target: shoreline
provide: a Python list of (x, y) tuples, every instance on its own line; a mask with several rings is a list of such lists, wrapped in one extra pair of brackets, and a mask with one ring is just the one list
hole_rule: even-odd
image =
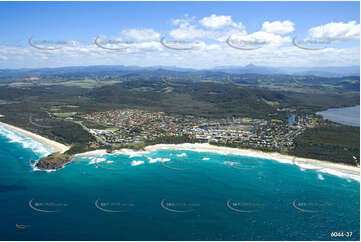
[(6, 123), (0, 122), (0, 125), (12, 131), (14, 131), (32, 139), (36, 141), (53, 150), (54, 153), (58, 153), (56, 152), (63, 153), (65, 152), (71, 148), (65, 145), (49, 139), (31, 132), (21, 128), (11, 125)]
[(183, 144), (159, 144), (147, 146), (144, 149), (144, 151), (140, 150), (141, 151), (136, 150), (126, 149), (117, 150), (112, 153), (107, 153), (106, 150), (95, 150), (77, 154), (73, 157), (91, 156), (94, 155), (117, 154), (123, 154), (121, 153), (152, 151), (156, 150), (165, 149), (193, 150), (201, 152), (223, 152), (231, 154), (235, 154), (245, 156), (274, 160), (281, 163), (285, 163), (295, 165), (303, 169), (315, 169), (307, 167), (310, 166), (315, 167), (321, 169), (331, 169), (336, 170), (354, 175), (360, 176), (360, 167), (351, 166), (344, 164), (335, 163), (331, 162), (299, 157), (294, 157), (289, 155), (285, 155), (275, 152), (269, 153), (257, 150), (236, 148), (217, 146), (206, 143), (185, 143)]
[[(116, 150), (110, 154), (104, 149), (94, 150), (73, 155), (71, 160), (67, 164), (72, 162), (74, 158), (78, 157), (111, 154), (119, 154), (139, 152), (150, 152), (155, 150), (166, 149), (192, 150), (200, 152), (219, 152), (238, 155), (274, 160), (281, 163), (285, 163), (297, 166), (303, 169), (319, 170), (320, 169), (330, 169), (358, 176), (360, 176), (360, 168), (354, 166), (307, 158), (295, 157), (274, 152), (269, 153), (257, 150), (249, 149), (235, 148), (212, 145), (208, 143), (185, 143), (181, 144), (158, 144), (147, 146), (142, 150), (125, 149)], [(20, 128), (6, 123), (0, 122), (0, 125), (11, 130), (33, 139), (47, 147), (51, 148), (56, 153), (65, 153), (70, 147)]]

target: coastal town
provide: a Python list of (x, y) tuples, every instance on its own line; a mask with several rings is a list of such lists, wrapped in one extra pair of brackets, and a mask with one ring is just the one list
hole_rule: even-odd
[(93, 144), (98, 145), (105, 144), (110, 146), (123, 143), (132, 144), (136, 144), (148, 140), (153, 140), (160, 137), (186, 136), (198, 142), (203, 142), (225, 144), (225, 143), (258, 149), (264, 149), (281, 151), (293, 146), (295, 137), (300, 134), (307, 128), (313, 127), (318, 121), (317, 116), (313, 114), (297, 115), (293, 115), (286, 121), (274, 119), (270, 120), (256, 119), (242, 117), (223, 119), (210, 119), (192, 116), (170, 115), (163, 112), (152, 112), (136, 109), (124, 109), (101, 112), (96, 112), (89, 114), (76, 114), (66, 119), (76, 122), (81, 123), (84, 128), (96, 138)]

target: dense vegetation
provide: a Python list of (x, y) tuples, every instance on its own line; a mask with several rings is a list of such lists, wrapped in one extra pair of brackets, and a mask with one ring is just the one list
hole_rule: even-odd
[[(290, 113), (311, 113), (334, 107), (359, 105), (359, 76), (336, 78), (329, 78), (306, 75), (294, 77), (290, 75), (238, 74), (230, 74), (218, 71), (177, 71), (157, 69), (146, 70), (103, 67), (85, 68), (76, 67), (65, 70), (61, 69), (27, 70), (19, 71), (0, 71), (0, 115), (4, 115), (0, 120), (26, 129), (65, 144), (72, 146), (65, 156), (53, 156), (55, 161), (68, 158), (77, 153), (95, 149), (91, 144), (95, 139), (77, 123), (52, 114), (81, 113), (90, 113), (125, 108), (138, 108), (175, 114), (201, 116), (211, 118), (222, 118), (235, 116), (257, 118), (270, 120), (275, 119), (286, 121)], [(353, 164), (352, 155), (359, 157), (359, 129), (341, 126), (310, 129), (297, 138), (294, 155)], [(121, 144), (116, 147), (102, 147), (110, 150), (117, 148), (131, 148), (140, 149), (149, 144), (195, 142), (185, 137), (163, 137), (158, 139), (137, 144)], [(107, 128), (88, 121), (85, 125), (90, 128)], [(222, 144), (231, 146), (234, 144)]]
[(64, 168), (62, 167), (71, 160), (71, 156), (66, 154), (62, 154), (54, 153), (56, 154), (52, 154), (47, 157), (42, 158), (36, 165), (39, 169), (48, 170)]
[(111, 103), (120, 105), (124, 107), (135, 107), (171, 113), (189, 115), (196, 115), (208, 117), (216, 117), (245, 116), (255, 118), (263, 118), (268, 119), (271, 115), (274, 118), (285, 118), (276, 115), (283, 115), (276, 109), (289, 108), (295, 108), (300, 112), (313, 112), (322, 110), (332, 107), (339, 107), (347, 105), (354, 105), (359, 103), (359, 94), (350, 95), (317, 93), (300, 93), (281, 91), (274, 91), (258, 88), (242, 87), (228, 83), (198, 82), (180, 82), (175, 83), (156, 81), (132, 81), (110, 86), (106, 86), (92, 90), (86, 95), (100, 103)]
[[(339, 126), (330, 125), (323, 127), (319, 127), (308, 129), (301, 135), (296, 138), (295, 147), (292, 153), (297, 156), (322, 160), (333, 161), (339, 163), (345, 163), (351, 165), (360, 164), (360, 127), (343, 126), (339, 125)], [(353, 157), (357, 157), (356, 161)]]
[(164, 136), (162, 137), (158, 137), (154, 139), (148, 140), (141, 142), (133, 144), (116, 144), (111, 146), (107, 146), (103, 147), (107, 150), (107, 152), (111, 153), (115, 150), (123, 149), (125, 148), (126, 149), (143, 150), (146, 146), (158, 144), (177, 144), (188, 143), (192, 143), (201, 142), (196, 139), (193, 139), (187, 136)]

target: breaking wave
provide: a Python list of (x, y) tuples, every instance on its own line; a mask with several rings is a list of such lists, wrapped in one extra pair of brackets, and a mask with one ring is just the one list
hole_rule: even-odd
[(185, 153), (181, 153), (183, 154), (177, 154), (177, 157), (184, 157), (188, 155)]
[(91, 161), (87, 164), (96, 164), (97, 163), (106, 161), (106, 158), (98, 158), (94, 157), (96, 158), (91, 158)]
[(140, 161), (133, 161), (131, 162), (131, 166), (137, 166), (145, 163), (143, 162), (145, 161), (138, 160)]
[(41, 143), (35, 140), (25, 136), (21, 134), (8, 129), (0, 125), (0, 135), (3, 136), (9, 140), (9, 143), (18, 143), (22, 145), (24, 149), (31, 149), (36, 155), (40, 157), (44, 157), (54, 152), (53, 151), (50, 147), (47, 147)]
[(149, 163), (164, 162), (170, 161), (170, 159), (168, 158), (155, 158), (147, 157), (147, 158), (149, 162)]

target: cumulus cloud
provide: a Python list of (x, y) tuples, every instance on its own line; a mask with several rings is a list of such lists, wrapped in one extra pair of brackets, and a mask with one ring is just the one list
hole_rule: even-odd
[(208, 32), (193, 25), (183, 25), (179, 27), (179, 28), (171, 30), (169, 34), (170, 34), (170, 36), (176, 39), (189, 39), (202, 38), (206, 38), (209, 34)]
[(213, 29), (217, 29), (231, 26), (232, 27), (243, 28), (243, 24), (241, 22), (239, 23), (234, 23), (231, 16), (219, 15), (212, 14), (211, 16), (202, 18), (199, 22), (202, 26)]
[[(43, 51), (27, 46), (19, 47), (0, 46), (0, 68), (39, 67), (50, 66), (78, 65), (82, 62), (82, 65), (112, 65), (115, 63), (122, 65), (152, 66), (155, 62), (160, 65), (173, 65), (182, 67), (203, 68), (211, 68), (215, 66), (228, 65), (244, 65), (251, 63), (258, 65), (285, 66), (313, 66), (317, 65), (324, 66), (334, 66), (353, 65), (360, 62), (360, 48), (327, 48), (323, 50), (315, 52), (309, 51), (302, 51), (292, 46), (278, 47), (277, 51), (269, 45), (256, 51), (243, 51), (232, 48), (223, 43), (212, 44), (201, 42), (199, 48), (189, 51), (177, 51), (167, 50), (161, 47), (158, 49), (159, 43), (155, 41), (154, 42), (138, 43), (135, 48), (139, 50), (136, 54), (132, 53), (106, 50), (99, 48), (92, 44), (86, 45), (81, 44), (81, 48), (70, 47), (55, 51)], [(266, 40), (279, 37), (272, 37), (263, 33), (257, 32), (247, 37), (252, 40)], [(139, 51), (150, 48), (155, 51)]]
[(357, 24), (356, 21), (351, 21), (347, 23), (341, 22), (332, 22), (324, 25), (318, 26), (312, 28), (308, 31), (311, 38), (311, 39), (326, 43), (337, 42), (347, 41), (354, 40), (358, 40), (360, 35), (360, 24)]
[(251, 34), (245, 35), (233, 35), (230, 37), (230, 41), (235, 44), (240, 46), (264, 46), (268, 45), (275, 46), (279, 46), (283, 44), (291, 41), (290, 37), (287, 36), (285, 37), (271, 33), (266, 32), (262, 31), (258, 31)]
[(203, 38), (206, 39), (210, 39), (218, 41), (223, 42), (227, 39), (229, 35), (234, 34), (244, 35), (247, 34), (242, 23), (237, 23), (233, 22), (231, 16), (217, 15), (213, 15), (204, 18), (196, 22), (195, 17), (191, 17), (187, 15), (180, 19), (176, 19), (172, 21), (172, 24), (178, 26), (178, 28), (174, 29), (169, 32), (170, 36), (176, 39), (199, 39)]
[[(294, 24), (290, 21), (263, 22), (261, 30), (248, 34), (240, 24), (234, 23), (230, 16), (212, 15), (200, 20), (186, 15), (182, 18), (171, 21), (173, 25), (169, 31), (166, 39), (189, 39), (198, 43), (196, 48), (185, 51), (168, 49), (159, 44), (160, 34), (154, 29), (129, 29), (123, 30), (118, 38), (112, 38), (104, 36), (100, 36), (99, 42), (109, 48), (126, 47), (126, 50), (114, 51), (107, 49), (101, 48), (90, 40), (85, 43), (69, 44), (58, 50), (52, 51), (43, 51), (29, 46), (25, 41), (23, 46), (0, 45), (0, 68), (59, 66), (70, 65), (103, 65), (110, 64), (148, 66), (155, 65), (171, 65), (183, 67), (202, 68), (208, 68), (225, 65), (244, 65), (248, 64), (282, 66), (286, 65), (303, 66), (310, 66), (353, 65), (360, 62), (359, 54), (360, 52), (359, 45), (350, 46), (342, 48), (327, 48), (317, 52), (301, 51), (293, 46), (283, 44), (291, 42), (290, 37), (286, 34), (294, 31)], [(310, 38), (330, 41), (359, 39), (359, 25), (354, 21), (346, 23), (331, 23), (310, 29), (309, 34)], [(233, 41), (240, 41), (236, 45), (241, 47), (245, 45), (264, 47), (253, 51), (244, 51), (231, 48), (224, 41), (230, 36)]]
[(294, 23), (288, 20), (282, 22), (281, 21), (277, 21), (271, 22), (267, 21), (263, 23), (262, 27), (262, 31), (275, 34), (285, 34), (290, 33), (294, 31)]
[(152, 29), (130, 29), (126, 30), (123, 30), (122, 33), (124, 36), (137, 41), (146, 41), (159, 40), (160, 36), (160, 34)]
[(174, 25), (176, 25), (180, 27), (184, 27), (189, 26), (193, 21), (194, 23), (195, 18), (193, 15), (192, 17), (187, 14), (186, 14), (182, 17), (184, 18), (174, 19), (173, 19), (171, 23)]

